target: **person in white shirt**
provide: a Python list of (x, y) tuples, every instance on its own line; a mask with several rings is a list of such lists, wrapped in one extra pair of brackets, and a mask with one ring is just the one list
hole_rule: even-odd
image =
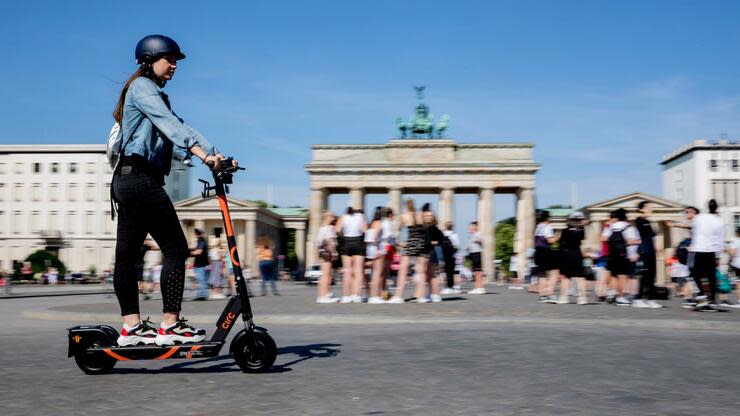
[(607, 268), (612, 275), (617, 277), (617, 288), (618, 296), (615, 302), (619, 305), (629, 306), (633, 303), (626, 296), (630, 294), (629, 283), (629, 277), (633, 272), (633, 264), (639, 257), (637, 250), (640, 243), (640, 238), (637, 229), (627, 221), (627, 214), (624, 209), (620, 208), (611, 213), (610, 216), (614, 221), (606, 228), (602, 231), (602, 241), (608, 243), (609, 249), (609, 255), (607, 261)]
[(367, 226), (364, 215), (360, 212), (356, 212), (353, 207), (348, 207), (346, 213), (340, 217), (336, 224), (336, 232), (341, 232), (343, 236), (342, 259), (343, 281), (343, 295), (340, 301), (342, 303), (362, 303), (361, 291), (364, 280), (364, 267), (366, 251), (363, 235), (367, 230)]
[(556, 256), (551, 247), (560, 237), (556, 236), (553, 229), (549, 223), (549, 212), (545, 210), (537, 211), (537, 224), (534, 234), (535, 251), (534, 258), (537, 267), (539, 300), (540, 303), (557, 303), (558, 301), (554, 295), (554, 288), (560, 274)]
[(322, 218), (322, 225), (318, 230), (315, 242), (321, 262), (321, 270), (322, 274), (318, 282), (316, 303), (326, 304), (338, 302), (340, 300), (333, 296), (330, 288), (331, 282), (331, 276), (333, 268), (333, 263), (337, 256), (337, 235), (334, 226), (336, 219), (333, 213), (329, 211), (324, 211)]
[(730, 266), (736, 290), (736, 302), (731, 306), (740, 308), (740, 227), (735, 228), (735, 236), (728, 246), (728, 253), (731, 255)]
[(470, 239), (468, 245), (468, 254), (472, 264), (472, 268), (474, 276), (475, 287), (467, 294), (486, 294), (486, 290), (484, 284), (484, 278), (482, 264), (482, 258), (481, 254), (482, 250), (482, 237), (478, 230), (478, 222), (476, 221), (471, 222), (469, 227)]
[(459, 287), (456, 287), (454, 279), (456, 265), (455, 254), (459, 249), (459, 236), (455, 233), (452, 221), (445, 222), (445, 229), (442, 234), (447, 238), (449, 243), (445, 242), (442, 247), (444, 258), (444, 268), (446, 276), (446, 280), (447, 287), (443, 288), (440, 294), (456, 294), (460, 293)]
[(714, 303), (717, 289), (716, 272), (716, 267), (723, 250), (724, 242), (724, 227), (722, 219), (717, 215), (718, 203), (712, 198), (708, 203), (709, 213), (696, 215), (692, 221), (692, 242), (689, 250), (693, 255), (693, 264), (690, 265), (696, 284), (701, 295), (695, 309), (699, 311), (712, 310), (709, 304)]

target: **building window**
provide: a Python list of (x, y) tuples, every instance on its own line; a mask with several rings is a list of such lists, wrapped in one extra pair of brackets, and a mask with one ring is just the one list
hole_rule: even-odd
[(77, 199), (77, 185), (75, 184), (68, 184), (67, 189), (67, 200), (71, 202), (75, 202)]
[(0, 202), (4, 202), (5, 200), (5, 185), (4, 183), (0, 183)]
[(23, 174), (24, 172), (24, 164), (20, 163), (17, 163), (13, 165), (15, 166), (14, 173), (19, 174)]
[(86, 201), (91, 202), (95, 200), (95, 183), (88, 183), (86, 184), (85, 193), (85, 197)]
[(48, 191), (50, 201), (58, 201), (59, 199), (59, 184), (57, 183), (52, 183), (49, 188), (49, 193)]
[(734, 172), (738, 172), (740, 169), (740, 161), (737, 159), (732, 159), (731, 162), (731, 170)]
[(718, 160), (716, 159), (711, 159), (709, 162), (709, 170), (713, 172), (717, 172), (718, 170)]
[(32, 201), (37, 202), (41, 200), (41, 184), (39, 183), (33, 183), (32, 186), (31, 197)]
[(97, 173), (96, 172), (96, 164), (94, 163), (87, 163), (86, 166), (87, 166), (86, 173), (91, 174)]
[(52, 163), (51, 166), (51, 173), (58, 173), (59, 171), (59, 163)]
[(22, 223), (22, 212), (20, 211), (14, 211), (13, 214), (13, 233), (16, 234), (20, 234), (22, 229), (24, 228), (23, 224)]
[(105, 210), (103, 222), (104, 220), (104, 233), (106, 234), (110, 234), (114, 233), (115, 228), (115, 220), (111, 220), (111, 213), (110, 211), (106, 211)]
[(73, 162), (69, 163), (69, 173), (77, 173), (78, 169), (77, 167), (77, 163), (76, 162)]
[(2, 162), (1, 164), (0, 162), (0, 174), (6, 174), (7, 172), (6, 167), (6, 163)]
[(77, 222), (76, 220), (77, 216), (76, 212), (68, 212), (66, 215), (66, 224), (65, 229), (67, 233), (72, 234), (77, 234)]
[(17, 183), (14, 186), (14, 200), (17, 202), (21, 202), (23, 199), (23, 184)]
[(55, 231), (60, 230), (59, 217), (59, 213), (56, 211), (52, 211), (49, 213), (47, 229), (50, 230)]
[(41, 173), (41, 163), (36, 162), (34, 163), (33, 164), (33, 173)]
[(5, 213), (4, 211), (0, 211), (0, 234), (5, 234), (6, 231), (5, 228), (6, 223), (5, 218)]
[(88, 234), (93, 234), (95, 230), (95, 228), (94, 219), (95, 219), (93, 211), (87, 211), (85, 214), (85, 233)]
[(734, 214), (733, 216), (734, 228), (735, 230), (739, 228), (737, 227), (740, 227), (740, 214)]
[(37, 233), (41, 231), (41, 216), (39, 211), (33, 211), (31, 212), (29, 228), (30, 229), (32, 233)]

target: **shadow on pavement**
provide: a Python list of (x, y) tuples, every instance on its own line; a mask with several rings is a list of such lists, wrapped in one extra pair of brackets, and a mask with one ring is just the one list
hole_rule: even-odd
[[(233, 360), (230, 355), (218, 355), (220, 356), (194, 361), (185, 361), (159, 369), (137, 368), (123, 368), (113, 369), (112, 374), (145, 374), (168, 373), (214, 373), (237, 372), (241, 371)], [(341, 350), (335, 347), (340, 347), (342, 344), (325, 343), (315, 344), (290, 346), (278, 348), (278, 356), (290, 354), (298, 355), (298, 358), (283, 364), (277, 364), (267, 373), (280, 373), (292, 371), (292, 366), (301, 362), (314, 358), (328, 358), (336, 356)], [(206, 367), (192, 367), (206, 363), (216, 363)]]

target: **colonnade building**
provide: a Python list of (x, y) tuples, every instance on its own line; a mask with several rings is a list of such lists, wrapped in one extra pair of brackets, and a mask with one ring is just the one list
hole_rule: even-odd
[(311, 193), (310, 198), (308, 240), (306, 248), (306, 259), (309, 266), (318, 263), (315, 236), (321, 224), (322, 212), (328, 208), (329, 195), (340, 193), (349, 194), (349, 206), (364, 209), (366, 194), (387, 194), (387, 205), (397, 213), (401, 213), (404, 194), (439, 194), (438, 221), (442, 223), (454, 219), (454, 194), (477, 194), (477, 219), (483, 240), (483, 263), (485, 274), (492, 275), (495, 249), (494, 232), (494, 193), (507, 193), (516, 195), (516, 209), (517, 227), (515, 245), (520, 264), (526, 264), (526, 253), (533, 244), (535, 201), (534, 203), (535, 174), (541, 166), (532, 159), (533, 143), (496, 143), (474, 144), (461, 143), (448, 139), (394, 139), (384, 144), (332, 145), (312, 145), (312, 161), (305, 167), (310, 176)]

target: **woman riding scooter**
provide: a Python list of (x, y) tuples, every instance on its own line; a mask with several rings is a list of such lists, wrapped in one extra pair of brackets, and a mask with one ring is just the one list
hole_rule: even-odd
[[(176, 343), (199, 342), (205, 339), (205, 331), (193, 327), (180, 317), (184, 286), (185, 261), (189, 256), (188, 244), (173, 205), (163, 188), (165, 176), (169, 174), (173, 153), (188, 158), (193, 155), (215, 169), (224, 158), (201, 134), (186, 124), (173, 112), (168, 98), (162, 89), (174, 76), (178, 61), (185, 58), (176, 42), (167, 36), (151, 35), (140, 40), (136, 46), (135, 55), (139, 67), (124, 85), (113, 114), (115, 119), (121, 126), (124, 141), (119, 164), (113, 174), (112, 195), (118, 207), (118, 218), (114, 286), (123, 318), (123, 327), (117, 342), (120, 346), (142, 344), (172, 345)], [(134, 267), (139, 250), (148, 233), (152, 236), (162, 250), (161, 290), (163, 302), (163, 316), (159, 330), (155, 329), (148, 320), (142, 322), (139, 312), (137, 280)]]

